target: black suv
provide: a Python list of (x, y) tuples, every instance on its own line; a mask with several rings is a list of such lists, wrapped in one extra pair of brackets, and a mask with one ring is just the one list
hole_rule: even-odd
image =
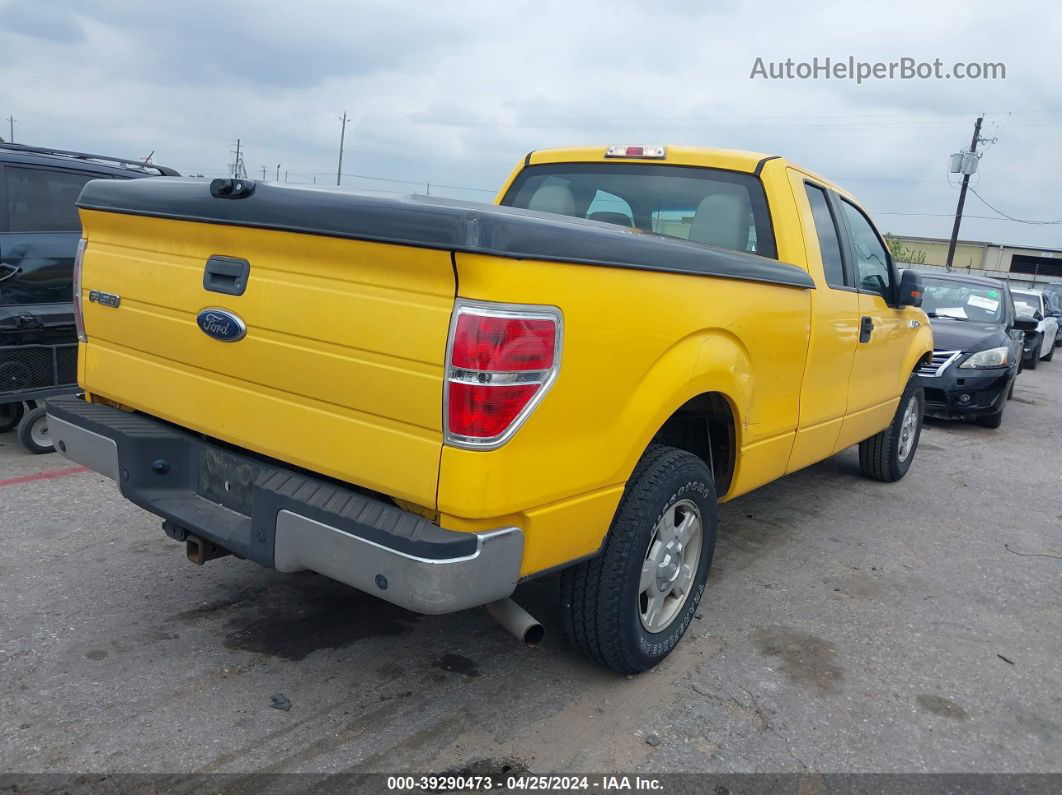
[(21, 441), (35, 453), (51, 450), (43, 408), (36, 403), (46, 396), (76, 389), (76, 340), (72, 300), (72, 270), (82, 230), (75, 203), (85, 183), (94, 179), (124, 179), (163, 175), (180, 176), (172, 169), (130, 160), (0, 142), (0, 433), (18, 426)]
[(969, 418), (984, 426), (999, 428), (1021, 364), (1025, 331), (1035, 331), (1037, 321), (1027, 318), (1017, 319), (1009, 286), (1004, 280), (940, 271), (922, 271), (923, 288), (922, 308), (931, 319), (934, 339), (932, 362), (919, 368), (918, 373), (925, 392), (925, 411), (927, 415), (947, 419)]

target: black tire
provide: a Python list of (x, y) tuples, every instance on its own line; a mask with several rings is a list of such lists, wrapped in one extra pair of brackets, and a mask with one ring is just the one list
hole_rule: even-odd
[(1041, 357), (1042, 361), (1047, 362), (1051, 362), (1055, 353), (1055, 347), (1053, 344), (1049, 349), (1048, 353)]
[[(642, 673), (662, 661), (676, 646), (696, 614), (714, 554), (717, 520), (717, 503), (713, 479), (704, 461), (685, 451), (656, 444), (647, 450), (630, 477), (601, 552), (594, 558), (563, 571), (561, 588), (563, 625), (570, 642), (588, 657), (618, 672), (626, 674)], [(702, 533), (696, 571), (683, 598), (674, 608), (673, 617), (659, 632), (649, 632), (643, 624), (642, 568), (656, 540), (656, 527), (669, 511), (688, 510), (692, 505), (700, 515)]]
[(0, 433), (11, 431), (17, 427), (25, 411), (24, 405), (20, 402), (0, 404)]
[[(885, 482), (894, 482), (900, 480), (907, 472), (915, 456), (922, 427), (924, 410), (924, 389), (912, 378), (908, 383), (903, 393), (892, 421), (886, 429), (859, 444), (859, 463), (862, 474), (869, 478)], [(905, 458), (900, 458), (901, 431), (907, 409), (913, 399), (914, 402), (915, 422), (911, 446)]]
[(1042, 344), (1039, 340), (1039, 335), (1036, 335), (1037, 342), (1030, 347), (1033, 353), (1031, 357), (1025, 361), (1025, 368), (1029, 370), (1035, 370), (1038, 364), (1039, 358), (1039, 351), (1042, 347)]
[(997, 429), (1002, 425), (1006, 403), (1004, 402), (1003, 407), (996, 413), (988, 415), (984, 415), (974, 418), (974, 422), (978, 425), (986, 428)]
[[(48, 439), (47, 418), (45, 406), (39, 406), (26, 413), (19, 424), (17, 434), (20, 441), (30, 452), (37, 454), (52, 453), (55, 449)], [(46, 445), (44, 440), (48, 440)]]
[(1007, 394), (1006, 399), (1008, 401), (1013, 399), (1014, 391), (1016, 383), (1017, 377), (1016, 375), (1011, 381)]

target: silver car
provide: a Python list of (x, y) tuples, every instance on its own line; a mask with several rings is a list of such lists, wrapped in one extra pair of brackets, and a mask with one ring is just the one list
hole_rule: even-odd
[(1017, 316), (1028, 316), (1038, 320), (1036, 332), (1026, 332), (1026, 341), (1023, 353), (1025, 365), (1028, 369), (1035, 369), (1040, 360), (1049, 361), (1053, 358), (1056, 338), (1059, 330), (1059, 321), (1051, 313), (1046, 304), (1043, 291), (1037, 290), (1011, 288)]

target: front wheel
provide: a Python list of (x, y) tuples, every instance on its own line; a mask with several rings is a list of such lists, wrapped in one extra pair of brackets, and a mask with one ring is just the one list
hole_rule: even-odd
[(20, 402), (0, 404), (0, 433), (9, 431), (17, 427), (25, 411), (23, 403)]
[(17, 433), (19, 439), (28, 450), (36, 454), (41, 454), (54, 452), (54, 446), (50, 439), (46, 410), (44, 406), (39, 406), (26, 413), (20, 422)]
[(1002, 425), (1005, 409), (1001, 408), (999, 412), (993, 414), (980, 416), (975, 418), (975, 423), (983, 427), (993, 429), (998, 429)]
[(862, 474), (869, 478), (886, 482), (898, 481), (906, 474), (914, 458), (921, 432), (924, 406), (924, 391), (913, 379), (908, 382), (891, 423), (886, 429), (859, 444), (859, 463)]
[(686, 451), (655, 444), (645, 453), (628, 482), (600, 555), (566, 570), (562, 575), (563, 621), (566, 634), (575, 647), (594, 660), (624, 674), (642, 673), (662, 661), (675, 647), (693, 619), (705, 587), (714, 552), (717, 518), (714, 482), (705, 462)]
[(1039, 353), (1042, 347), (1042, 342), (1037, 335), (1036, 341), (1030, 346), (1032, 353), (1031, 357), (1025, 361), (1025, 368), (1031, 370), (1036, 370), (1040, 356)]
[(1047, 362), (1052, 361), (1055, 351), (1055, 346), (1050, 344), (1049, 349), (1047, 354), (1041, 357), (1042, 361)]

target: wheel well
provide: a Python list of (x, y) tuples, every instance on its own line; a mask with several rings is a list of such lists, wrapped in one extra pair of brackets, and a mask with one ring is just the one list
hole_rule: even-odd
[(703, 393), (688, 401), (672, 414), (652, 439), (654, 443), (665, 444), (690, 452), (703, 460), (712, 472), (717, 494), (722, 495), (729, 489), (736, 459), (736, 440), (734, 416), (729, 403), (721, 393)]

